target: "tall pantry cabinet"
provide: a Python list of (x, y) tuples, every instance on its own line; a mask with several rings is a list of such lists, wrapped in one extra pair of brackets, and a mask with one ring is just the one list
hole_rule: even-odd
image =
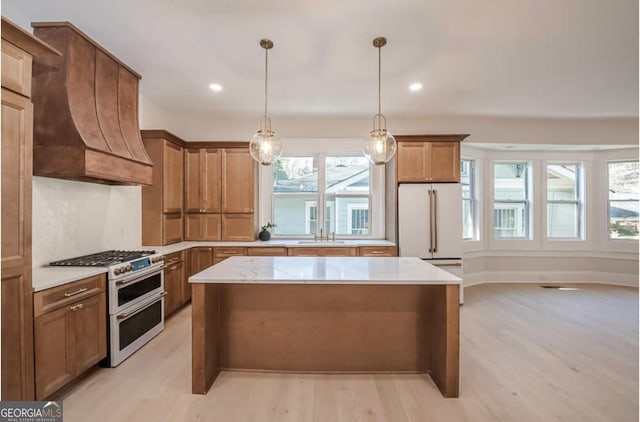
[(142, 187), (142, 244), (147, 245), (166, 245), (183, 241), (183, 147), (184, 141), (167, 131), (163, 130), (142, 130), (141, 135), (147, 152), (154, 165), (153, 172), (153, 185)]
[(32, 58), (46, 55), (61, 55), (58, 51), (17, 26), (12, 22), (2, 17), (1, 29), (2, 69), (1, 99), (2, 103), (1, 157), (1, 251), (1, 298), (2, 302), (1, 349), (1, 382), (0, 393), (3, 400), (34, 400), (33, 295), (32, 282), (31, 241), (32, 207), (33, 109), (31, 98)]

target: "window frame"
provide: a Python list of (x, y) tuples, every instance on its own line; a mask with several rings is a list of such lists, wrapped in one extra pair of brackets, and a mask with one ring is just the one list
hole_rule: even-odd
[[(543, 184), (544, 188), (543, 197), (545, 204), (544, 210), (546, 223), (545, 226), (545, 239), (551, 241), (584, 240), (584, 235), (585, 217), (584, 213), (585, 207), (584, 202), (585, 170), (584, 162), (580, 161), (565, 161), (556, 160), (552, 161), (545, 161), (543, 164)], [(576, 180), (575, 182), (576, 200), (548, 200), (549, 187), (548, 182), (548, 165), (576, 165)], [(572, 204), (576, 206), (576, 237), (556, 236), (549, 236), (549, 204)]]
[[(527, 160), (509, 159), (503, 160), (493, 160), (492, 171), (492, 194), (493, 198), (492, 215), (492, 226), (493, 240), (498, 241), (505, 241), (514, 240), (518, 241), (525, 240), (533, 240), (532, 207), (532, 198), (534, 187), (532, 184), (534, 176), (532, 162)], [(495, 169), (497, 164), (519, 164), (521, 163), (525, 165), (524, 172), (524, 181), (525, 199), (521, 200), (497, 200), (495, 196), (496, 188), (496, 178)], [(497, 204), (523, 204), (524, 212), (524, 236), (496, 237), (495, 214)]]
[[(325, 187), (326, 157), (342, 156), (349, 157), (362, 157), (361, 147), (364, 140), (360, 138), (335, 138), (333, 139), (282, 139), (284, 157), (307, 156), (315, 157), (318, 161), (318, 192), (279, 194), (287, 197), (302, 196), (316, 199), (318, 204), (324, 204), (319, 210), (318, 220), (325, 222), (326, 205), (334, 198), (369, 197), (369, 235), (334, 234), (336, 239), (385, 239), (385, 166), (369, 165), (369, 194), (341, 194), (327, 193)], [(273, 198), (278, 195), (273, 192), (273, 174), (271, 166), (259, 166), (259, 186), (258, 190), (259, 202), (258, 211), (260, 220), (262, 225), (268, 221), (273, 221)], [(272, 238), (278, 239), (313, 239), (313, 233), (296, 235), (292, 234), (278, 234), (276, 229), (272, 234)]]
[(640, 206), (640, 198), (636, 199), (616, 199), (612, 200), (610, 192), (611, 191), (610, 182), (610, 164), (617, 163), (630, 163), (635, 162), (640, 164), (640, 160), (636, 159), (611, 159), (605, 161), (606, 171), (606, 194), (607, 208), (605, 226), (606, 228), (607, 240), (614, 242), (638, 242), (639, 238), (619, 238), (611, 237), (611, 231), (610, 227), (611, 221), (611, 202), (638, 202)]
[[(478, 185), (477, 180), (477, 160), (474, 158), (461, 158), (461, 162), (460, 166), (461, 172), (464, 167), (462, 162), (466, 161), (469, 162), (469, 194), (466, 198), (464, 194), (464, 189), (462, 189), (462, 196), (463, 212), (465, 200), (469, 203), (469, 208), (471, 211), (471, 227), (472, 237), (464, 237), (465, 233), (464, 226), (464, 218), (463, 221), (463, 241), (467, 242), (479, 240), (479, 210), (477, 190)], [(461, 185), (462, 183), (462, 173), (461, 175)]]

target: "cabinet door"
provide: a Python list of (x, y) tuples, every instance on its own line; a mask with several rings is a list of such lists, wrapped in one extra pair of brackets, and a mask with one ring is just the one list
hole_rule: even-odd
[(254, 214), (222, 214), (222, 240), (237, 241), (251, 241), (255, 240), (254, 218)]
[(288, 255), (291, 256), (320, 256), (320, 252), (319, 248), (311, 247), (304, 247), (300, 248), (288, 248)]
[(165, 290), (167, 293), (164, 306), (165, 313), (165, 317), (171, 314), (184, 303), (183, 294), (183, 282), (182, 278), (183, 272), (183, 261), (179, 261), (164, 270), (164, 278)]
[(221, 208), (220, 204), (221, 200), (221, 172), (222, 154), (221, 150), (217, 149), (206, 148), (201, 150), (201, 172), (202, 178), (201, 182), (202, 186), (202, 206), (203, 212), (214, 213), (220, 212)]
[(183, 167), (184, 163), (183, 157), (182, 148), (164, 140), (163, 147), (163, 213), (178, 213), (182, 211), (183, 205), (183, 185), (184, 171)]
[[(3, 400), (33, 400), (34, 363), (33, 358), (33, 295), (31, 273), (31, 225), (32, 145), (33, 106), (28, 99), (2, 88), (1, 125), (1, 237), (1, 264), (2, 284), (1, 349), (1, 390)], [(5, 83), (5, 47), (7, 43), (2, 40), (3, 59), (2, 76)]]
[(42, 400), (63, 386), (74, 378), (76, 372), (75, 339), (74, 333), (75, 327), (74, 311), (68, 306), (62, 308), (43, 315), (35, 319), (35, 382), (36, 400)]
[(213, 265), (213, 248), (203, 247), (195, 247), (187, 251), (187, 263), (188, 267), (187, 272), (187, 277), (189, 277)]
[(76, 353), (75, 357), (76, 365), (76, 374), (79, 374), (96, 364), (106, 356), (106, 293), (101, 293), (79, 302), (72, 306), (77, 306), (73, 312), (75, 320), (75, 337)]
[(326, 248), (319, 248), (320, 252), (320, 256), (329, 256), (327, 257), (336, 256), (357, 256), (357, 248), (341, 247), (328, 247)]
[(428, 180), (427, 170), (426, 166), (428, 153), (428, 144), (424, 142), (398, 142), (397, 159), (397, 182), (422, 182)]
[(429, 181), (440, 182), (460, 182), (460, 146), (459, 142), (429, 142), (428, 169)]
[(205, 240), (210, 241), (221, 240), (221, 214), (185, 214), (184, 218), (185, 220), (185, 240)]
[(249, 153), (248, 149), (239, 149), (226, 149), (223, 154), (222, 203), (222, 211), (225, 213), (250, 213), (254, 212), (254, 172), (255, 163)]
[(201, 178), (205, 176), (201, 173), (200, 156), (200, 149), (184, 149), (184, 208), (185, 212), (193, 213), (202, 212), (201, 187)]
[(179, 213), (175, 214), (163, 214), (162, 219), (162, 233), (163, 237), (162, 239), (163, 245), (166, 245), (180, 242), (183, 238), (183, 222), (182, 215)]

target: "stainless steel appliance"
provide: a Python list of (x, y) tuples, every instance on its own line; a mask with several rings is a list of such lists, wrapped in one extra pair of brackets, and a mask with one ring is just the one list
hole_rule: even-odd
[(164, 299), (163, 256), (153, 251), (106, 251), (100, 253), (49, 263), (53, 266), (94, 266), (107, 268), (108, 282), (107, 308), (108, 312), (108, 356), (104, 364), (108, 366), (116, 366), (123, 361), (164, 329)]
[[(400, 184), (398, 190), (398, 221), (399, 243), (399, 256), (409, 256), (421, 258), (461, 278), (463, 277), (462, 244), (462, 189), (460, 183), (421, 183), (419, 184)], [(460, 289), (460, 303), (463, 304), (463, 285)]]

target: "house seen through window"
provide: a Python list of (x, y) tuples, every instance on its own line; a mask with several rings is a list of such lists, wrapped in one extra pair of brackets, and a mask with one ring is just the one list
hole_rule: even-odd
[(529, 215), (530, 211), (529, 162), (495, 162), (494, 167), (494, 235), (496, 239), (507, 238), (529, 238)]
[(365, 236), (370, 234), (371, 184), (370, 165), (367, 159), (361, 156), (334, 156), (319, 154), (306, 156), (285, 156), (274, 161), (273, 168), (272, 219), (277, 226), (273, 233), (284, 236), (289, 235), (298, 236), (320, 234), (320, 229), (325, 234), (334, 233), (339, 236)]
[(609, 237), (612, 239), (639, 239), (639, 201), (640, 197), (639, 190), (639, 161), (608, 162), (608, 168), (609, 212), (608, 211), (609, 223)]

